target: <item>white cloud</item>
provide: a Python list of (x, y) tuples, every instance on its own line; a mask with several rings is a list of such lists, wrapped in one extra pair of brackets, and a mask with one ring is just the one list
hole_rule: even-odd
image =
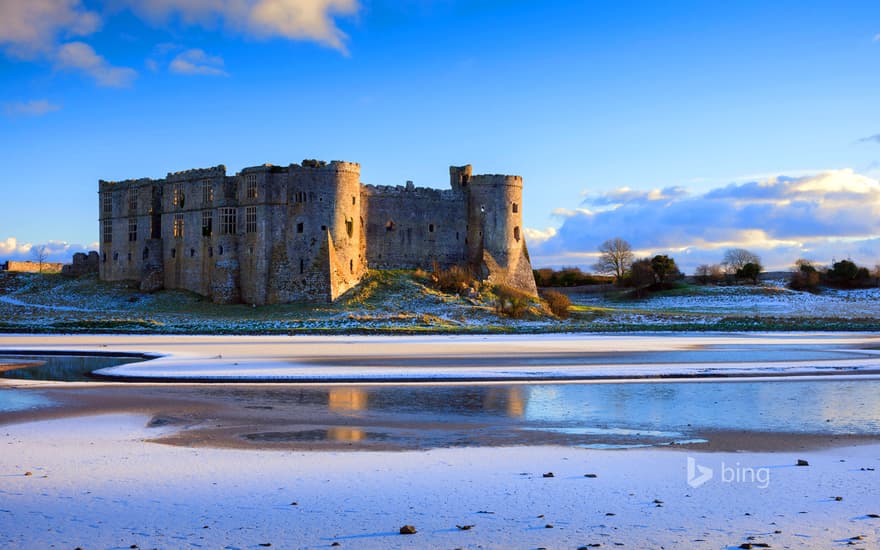
[(172, 72), (190, 75), (227, 76), (229, 75), (223, 70), (224, 62), (221, 57), (208, 55), (202, 49), (191, 49), (183, 52), (176, 56), (170, 63), (169, 68)]
[(762, 255), (768, 267), (785, 268), (801, 256), (808, 256), (823, 263), (849, 256), (868, 265), (880, 259), (880, 181), (849, 169), (840, 169), (799, 177), (780, 176), (758, 181), (730, 184), (699, 195), (691, 195), (679, 187), (675, 193), (634, 191), (625, 188), (585, 200), (587, 206), (599, 205), (602, 209), (557, 209), (554, 213), (563, 219), (555, 234), (529, 245), (536, 266), (548, 262), (558, 265), (577, 263), (586, 266), (600, 243), (609, 238), (619, 236), (627, 240), (642, 254), (671, 253), (688, 270), (698, 263), (719, 263), (725, 247), (742, 247), (752, 249)]
[(0, 0), (0, 43), (9, 55), (29, 59), (48, 54), (55, 48), (58, 37), (84, 36), (93, 33), (100, 26), (100, 18), (96, 13), (86, 10), (79, 0)]
[(220, 21), (228, 27), (250, 35), (262, 38), (278, 37), (297, 40), (310, 40), (345, 52), (347, 36), (335, 25), (335, 16), (353, 16), (360, 10), (359, 0), (123, 0), (134, 12), (154, 20), (160, 21), (176, 15), (186, 23), (211, 26)]
[(137, 72), (130, 68), (113, 66), (102, 56), (97, 54), (91, 46), (82, 42), (72, 42), (62, 45), (57, 52), (55, 58), (56, 68), (78, 70), (95, 79), (98, 85), (108, 87), (128, 87), (137, 76)]
[(63, 241), (58, 241), (52, 240), (45, 243), (22, 243), (15, 237), (8, 237), (4, 240), (0, 240), (0, 262), (4, 262), (7, 260), (33, 260), (32, 249), (36, 246), (45, 245), (48, 256), (47, 261), (54, 262), (64, 262), (69, 263), (72, 259), (73, 254), (79, 252), (85, 252), (98, 249), (99, 243), (96, 242), (85, 245), (81, 244), (73, 244)]
[(24, 102), (14, 102), (5, 104), (4, 109), (7, 116), (40, 116), (52, 112), (60, 110), (61, 106), (44, 99), (32, 100)]
[(557, 229), (551, 227), (543, 230), (525, 227), (524, 230), (524, 234), (527, 241), (531, 245), (538, 245), (548, 240), (556, 235)]

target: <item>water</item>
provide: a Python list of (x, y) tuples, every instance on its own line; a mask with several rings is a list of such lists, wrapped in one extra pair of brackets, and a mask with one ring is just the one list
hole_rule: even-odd
[(0, 389), (0, 413), (7, 412), (13, 412), (29, 410), (37, 408), (49, 406), (52, 402), (51, 400), (42, 395), (32, 391), (13, 389)]
[(693, 442), (708, 433), (724, 431), (796, 433), (828, 435), (854, 434), (880, 437), (880, 379), (800, 380), (777, 381), (530, 384), (467, 386), (236, 387), (232, 386), (205, 388), (199, 395), (218, 401), (233, 402), (238, 409), (247, 412), (247, 421), (237, 415), (228, 425), (243, 428), (243, 438), (249, 441), (368, 441), (427, 447), (435, 446), (546, 443), (611, 448)]
[(0, 363), (20, 361), (25, 362), (40, 362), (45, 364), (39, 366), (16, 369), (0, 372), (0, 378), (40, 380), (83, 381), (94, 380), (87, 375), (97, 369), (143, 360), (142, 358), (106, 356), (70, 355), (22, 355), (0, 354)]

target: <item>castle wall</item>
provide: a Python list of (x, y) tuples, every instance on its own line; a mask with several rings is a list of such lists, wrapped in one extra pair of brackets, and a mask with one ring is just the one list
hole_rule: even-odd
[(444, 268), (465, 262), (467, 227), (465, 216), (466, 210), (466, 196), (459, 192), (415, 187), (409, 184), (405, 187), (363, 186), (361, 190), (362, 199), (364, 203), (367, 240), (367, 261), (371, 267), (383, 269), (396, 268), (413, 269), (418, 268), (431, 269), (435, 262)]

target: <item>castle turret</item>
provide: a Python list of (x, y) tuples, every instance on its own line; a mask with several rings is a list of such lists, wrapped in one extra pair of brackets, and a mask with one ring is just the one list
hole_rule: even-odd
[(466, 188), (468, 196), (468, 259), (476, 273), (493, 284), (504, 284), (534, 295), (538, 295), (523, 234), (521, 206), (522, 202), (522, 180), (521, 176), (501, 175), (475, 175), (470, 177)]

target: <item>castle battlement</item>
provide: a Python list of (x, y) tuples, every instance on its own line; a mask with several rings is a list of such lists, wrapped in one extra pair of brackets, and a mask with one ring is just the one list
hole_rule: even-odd
[(225, 165), (169, 173), (163, 180), (146, 178), (116, 182), (99, 181), (101, 253), (100, 272), (102, 280), (139, 280), (143, 289), (182, 288), (210, 297), (216, 302), (279, 303), (303, 300), (333, 300), (359, 283), (369, 268), (429, 268), (433, 266), (467, 265), (488, 282), (508, 284), (535, 295), (536, 291), (522, 229), (521, 176), (472, 175), (470, 165), (450, 168), (451, 189), (416, 187), (412, 182), (395, 186), (361, 184), (359, 163), (306, 159), (300, 164), (251, 166), (227, 177)]

